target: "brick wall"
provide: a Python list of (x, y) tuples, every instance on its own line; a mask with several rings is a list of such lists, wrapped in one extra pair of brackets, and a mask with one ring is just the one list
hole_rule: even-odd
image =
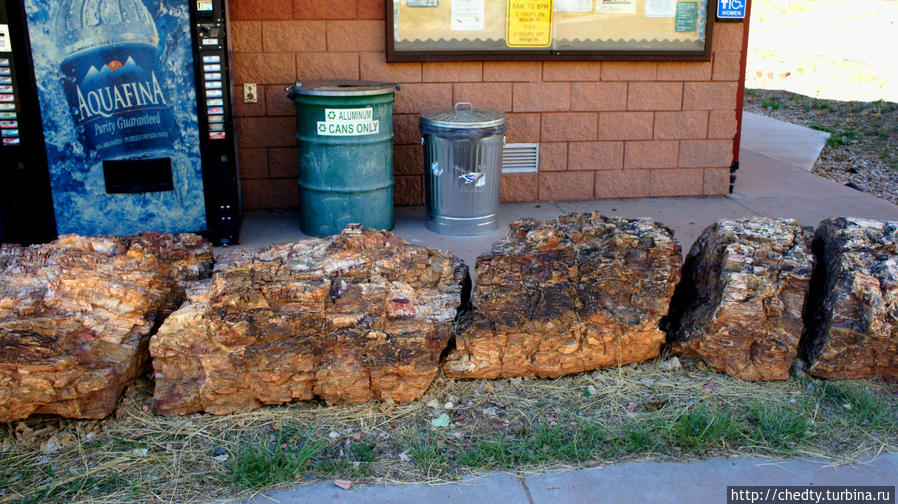
[[(540, 174), (502, 175), (502, 201), (573, 200), (662, 196), (724, 195), (728, 190), (743, 32), (741, 23), (717, 23), (714, 27), (712, 62), (450, 62), (386, 64), (385, 59), (383, 2), (374, 0), (231, 0), (232, 38), (237, 123), (245, 209), (298, 207), (294, 109), (283, 88), (294, 81), (333, 78), (401, 82), (394, 107), (396, 204), (404, 205), (423, 204), (423, 175), (417, 113), (432, 108), (447, 108), (457, 101), (471, 101), (475, 106), (502, 109), (508, 116), (507, 142), (541, 142)], [(259, 83), (259, 103), (242, 103), (242, 82)]]

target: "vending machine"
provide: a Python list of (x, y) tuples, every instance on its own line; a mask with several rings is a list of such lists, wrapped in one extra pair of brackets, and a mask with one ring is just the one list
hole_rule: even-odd
[(40, 241), (58, 233), (103, 234), (129, 234), (142, 231), (202, 232), (218, 243), (234, 243), (239, 239), (240, 205), (239, 176), (231, 110), (227, 0), (5, 0), (0, 16), (0, 83), (0, 130), (2, 134), (3, 190), (11, 198), (0, 205), (0, 239), (7, 241)]

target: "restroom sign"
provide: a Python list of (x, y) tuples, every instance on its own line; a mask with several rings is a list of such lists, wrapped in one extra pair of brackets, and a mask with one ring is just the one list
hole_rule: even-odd
[(718, 0), (717, 18), (721, 20), (741, 20), (745, 18), (747, 0)]
[(373, 108), (369, 107), (367, 108), (341, 109), (325, 109), (325, 121), (317, 121), (317, 134), (321, 136), (358, 136), (371, 135), (379, 133), (379, 120), (373, 118)]

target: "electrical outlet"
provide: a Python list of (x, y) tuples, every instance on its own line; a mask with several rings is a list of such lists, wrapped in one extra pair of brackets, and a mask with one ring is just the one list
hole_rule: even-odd
[(257, 84), (253, 83), (246, 83), (243, 85), (244, 97), (244, 103), (257, 103), (258, 101)]

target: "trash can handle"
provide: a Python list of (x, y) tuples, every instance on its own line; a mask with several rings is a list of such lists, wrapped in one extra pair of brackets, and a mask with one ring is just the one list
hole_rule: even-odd
[(467, 105), (469, 107), (465, 110), (472, 111), (473, 107), (472, 103), (468, 102), (459, 102), (455, 104), (454, 108), (456, 112), (460, 112), (459, 107), (463, 105)]

